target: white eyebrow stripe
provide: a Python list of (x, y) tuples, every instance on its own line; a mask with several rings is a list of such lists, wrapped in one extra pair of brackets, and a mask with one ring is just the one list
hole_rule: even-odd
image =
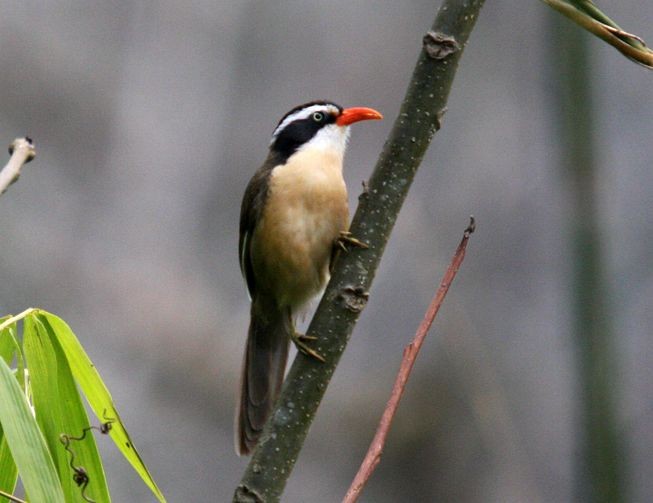
[(299, 110), (285, 118), (277, 127), (274, 131), (270, 143), (273, 143), (279, 133), (291, 123), (297, 120), (307, 119), (312, 113), (316, 112), (333, 113), (338, 114), (339, 110), (336, 106), (330, 105), (319, 104), (317, 105), (313, 105), (303, 109)]

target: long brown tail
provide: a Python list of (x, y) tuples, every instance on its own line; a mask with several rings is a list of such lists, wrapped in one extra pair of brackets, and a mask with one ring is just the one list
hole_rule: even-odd
[(251, 317), (244, 357), (241, 378), (240, 402), (236, 410), (236, 427), (235, 442), (236, 452), (240, 455), (249, 455), (256, 444), (280, 391), (284, 375), (291, 332), (293, 328), (289, 310), (282, 311), (270, 304), (254, 298), (251, 308)]

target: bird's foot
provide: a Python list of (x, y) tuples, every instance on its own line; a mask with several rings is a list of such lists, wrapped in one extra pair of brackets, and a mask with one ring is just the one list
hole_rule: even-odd
[(335, 243), (339, 248), (346, 252), (350, 251), (346, 246), (352, 246), (357, 247), (363, 249), (368, 249), (369, 247), (367, 244), (361, 241), (354, 237), (351, 232), (347, 231), (340, 231), (339, 235)]
[(326, 360), (320, 354), (307, 345), (306, 341), (314, 341), (318, 338), (314, 336), (310, 336), (303, 334), (299, 333), (295, 331), (291, 337), (291, 339), (299, 351), (324, 363)]

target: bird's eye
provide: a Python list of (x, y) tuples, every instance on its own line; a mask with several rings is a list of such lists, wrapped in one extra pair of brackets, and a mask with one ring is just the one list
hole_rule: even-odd
[(320, 112), (314, 112), (312, 116), (313, 120), (316, 122), (321, 122), (324, 118), (324, 114)]

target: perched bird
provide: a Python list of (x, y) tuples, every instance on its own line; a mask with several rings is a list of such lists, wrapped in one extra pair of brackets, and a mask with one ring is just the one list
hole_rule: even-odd
[(308, 345), (310, 338), (295, 332), (293, 317), (304, 304), (323, 289), (326, 283), (335, 244), (345, 242), (361, 246), (347, 231), (349, 222), (347, 192), (342, 172), (350, 125), (358, 121), (383, 118), (380, 113), (370, 108), (344, 108), (329, 101), (315, 101), (293, 108), (280, 120), (272, 135), (267, 158), (249, 182), (241, 205), (239, 247), (240, 265), (251, 299), (251, 316), (241, 378), (240, 402), (236, 411), (236, 451), (242, 455), (249, 454), (256, 444), (281, 388), (288, 352), (289, 341), (293, 340), (299, 351), (320, 360), (324, 359)]

